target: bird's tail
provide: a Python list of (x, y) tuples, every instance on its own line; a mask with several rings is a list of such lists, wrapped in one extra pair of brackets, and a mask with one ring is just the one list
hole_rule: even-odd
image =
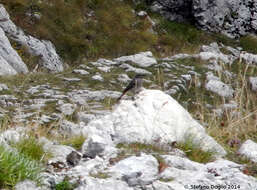
[(117, 100), (119, 102), (124, 95), (126, 94), (127, 90), (125, 90)]

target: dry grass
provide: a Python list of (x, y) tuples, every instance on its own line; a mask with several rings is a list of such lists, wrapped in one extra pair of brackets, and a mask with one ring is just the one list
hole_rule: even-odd
[[(230, 140), (235, 140), (237, 139), (243, 142), (248, 139), (251, 139), (257, 141), (257, 98), (256, 93), (252, 92), (248, 83), (248, 78), (247, 76), (249, 73), (256, 72), (254, 67), (251, 67), (250, 65), (238, 62), (233, 64), (238, 64), (243, 65), (243, 68), (239, 68), (237, 75), (237, 80), (234, 80), (227, 77), (227, 78), (224, 77), (223, 81), (228, 84), (231, 84), (235, 86), (235, 92), (234, 96), (232, 100), (238, 105), (236, 109), (230, 110), (226, 110), (221, 118), (217, 116), (212, 116), (210, 117), (204, 113), (206, 121), (209, 123), (209, 132), (220, 142), (226, 146)], [(219, 73), (220, 78), (222, 78), (222, 74)], [(226, 101), (224, 99), (224, 104)]]

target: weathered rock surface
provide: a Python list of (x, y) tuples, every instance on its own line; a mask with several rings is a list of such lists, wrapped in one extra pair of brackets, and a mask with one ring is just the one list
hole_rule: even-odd
[(163, 173), (160, 174), (161, 178), (165, 180), (171, 180), (165, 184), (166, 188), (169, 189), (168, 187), (178, 190), (185, 188), (186, 189), (195, 188), (202, 189), (213, 189), (217, 188), (221, 185), (225, 190), (228, 185), (234, 185), (243, 189), (249, 190), (253, 189), (257, 187), (257, 180), (253, 177), (248, 176), (242, 173), (243, 166), (227, 160), (220, 159), (206, 164), (202, 164), (188, 160), (187, 158), (182, 158), (168, 155), (163, 157), (165, 161), (169, 167), (165, 169)]
[(233, 97), (234, 90), (231, 87), (224, 83), (218, 80), (209, 80), (206, 84), (205, 86), (207, 90), (211, 91), (218, 94), (219, 96), (226, 97), (230, 98)]
[(237, 37), (249, 33), (253, 32), (253, 33), (257, 31), (257, 2), (254, 0), (245, 0), (241, 1), (233, 0), (226, 0), (222, 1), (218, 0), (211, 1), (199, 0), (194, 0), (192, 5), (193, 9), (193, 14), (198, 25), (202, 28), (209, 31), (217, 32), (221, 32), (229, 36), (233, 37)]
[(0, 91), (7, 90), (9, 89), (6, 84), (0, 84)]
[(125, 56), (118, 58), (114, 59), (114, 61), (120, 62), (124, 62), (131, 61), (131, 62), (136, 64), (141, 67), (148, 67), (152, 65), (157, 63), (156, 59), (154, 58), (152, 53), (149, 50), (148, 52), (144, 52), (137, 54), (129, 56)]
[(41, 189), (37, 187), (35, 182), (28, 180), (24, 180), (26, 181), (19, 182), (19, 183), (15, 185), (15, 190), (39, 190)]
[(251, 140), (248, 140), (243, 143), (238, 151), (238, 153), (257, 163), (257, 143), (256, 143)]
[(153, 144), (157, 141), (162, 144), (167, 144), (176, 141), (181, 142), (186, 141), (187, 138), (191, 138), (205, 150), (213, 150), (219, 155), (225, 155), (226, 153), (224, 149), (212, 138), (205, 133), (205, 129), (191, 117), (189, 113), (172, 98), (168, 95), (158, 90), (144, 90), (137, 96), (135, 101), (122, 101), (112, 113), (100, 119), (90, 122), (85, 130), (85, 133), (89, 133), (87, 128), (97, 131), (101, 130), (102, 135), (106, 138), (106, 134), (112, 135), (112, 138), (115, 143), (128, 143), (137, 142)]
[(249, 77), (249, 81), (251, 86), (251, 88), (253, 91), (257, 91), (257, 77)]
[(256, 33), (257, 29), (257, 2), (254, 0), (244, 0), (240, 1), (234, 0), (215, 0), (211, 1), (201, 0), (183, 0), (179, 1), (171, 0), (155, 0), (151, 7), (153, 11), (159, 12), (169, 20), (184, 21), (193, 21), (198, 26), (204, 30), (212, 31), (213, 32), (222, 33), (230, 37), (237, 37), (251, 33)]
[(120, 179), (127, 182), (128, 185), (133, 187), (138, 185), (140, 186), (144, 186), (152, 183), (152, 181), (156, 180), (158, 175), (158, 166), (159, 166), (158, 162), (154, 156), (142, 154), (141, 156), (132, 156), (123, 160), (122, 160), (108, 170), (112, 175), (113, 178)]
[[(42, 62), (42, 66), (47, 69), (51, 71), (57, 72), (63, 70), (63, 64), (56, 52), (55, 49), (54, 45), (49, 41), (43, 40), (39, 40), (29, 35), (27, 35), (11, 21), (10, 17), (3, 5), (0, 5), (0, 19), (4, 20), (5, 21), (1, 22), (0, 28), (1, 27), (0, 33), (2, 30), (4, 31), (6, 36), (11, 39), (20, 44), (28, 48), (29, 53), (30, 53), (35, 56), (38, 56)], [(15, 59), (20, 61), (19, 65), (18, 63), (11, 65), (16, 69), (23, 69), (22, 72), (27, 72), (27, 68), (23, 66), (20, 58), (21, 57)], [(14, 60), (15, 57), (9, 58), (13, 60)]]
[(27, 67), (18, 54), (12, 47), (2, 28), (0, 28), (0, 75), (11, 75), (19, 73), (26, 73), (28, 72), (28, 68)]
[(117, 180), (109, 179), (96, 179), (91, 177), (91, 178), (88, 177), (85, 181), (85, 185), (82, 185), (75, 189), (76, 190), (122, 190), (133, 190), (132, 188), (128, 187), (128, 186), (125, 182)]

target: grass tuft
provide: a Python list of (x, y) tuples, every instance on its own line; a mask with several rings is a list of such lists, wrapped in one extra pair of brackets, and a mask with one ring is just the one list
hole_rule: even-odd
[(38, 183), (40, 183), (40, 179), (41, 179), (39, 174), (43, 171), (43, 168), (35, 161), (23, 154), (14, 152), (10, 150), (8, 150), (2, 145), (0, 145), (0, 187), (3, 188), (11, 188), (15, 186), (15, 184), (26, 179), (29, 179)]
[(77, 136), (73, 136), (62, 141), (62, 144), (66, 145), (71, 146), (77, 150), (80, 150), (82, 146), (86, 139), (87, 138), (82, 135), (75, 135)]
[(75, 189), (77, 185), (75, 184), (73, 184), (66, 179), (63, 180), (63, 181), (55, 185), (54, 190), (71, 190)]
[(240, 40), (240, 45), (245, 51), (250, 52), (256, 54), (257, 54), (257, 37), (252, 35), (246, 35), (248, 36), (241, 37)]
[(15, 143), (12, 144), (12, 147), (16, 148), (18, 152), (33, 160), (40, 161), (42, 161), (46, 155), (44, 150), (43, 148), (43, 144), (42, 144), (37, 141), (39, 140), (34, 137), (29, 136), (27, 137), (23, 137), (19, 142)]
[(186, 153), (186, 155), (190, 160), (201, 163), (207, 163), (213, 161), (214, 157), (213, 158), (214, 152), (210, 151), (204, 151), (200, 148), (199, 144), (195, 143), (191, 137), (189, 137), (189, 139), (188, 137), (184, 143), (178, 143), (178, 148), (182, 150)]

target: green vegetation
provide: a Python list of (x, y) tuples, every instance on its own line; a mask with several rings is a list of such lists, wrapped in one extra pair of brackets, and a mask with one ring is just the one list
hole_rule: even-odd
[[(76, 64), (82, 61), (83, 58), (92, 59), (103, 57), (115, 57), (123, 55), (133, 54), (142, 51), (150, 50), (159, 56), (169, 55), (183, 52), (188, 53), (196, 52), (202, 44), (207, 44), (214, 41), (222, 42), (226, 45), (239, 45), (236, 41), (219, 34), (210, 34), (199, 30), (189, 23), (181, 23), (171, 22), (164, 19), (159, 15), (150, 11), (147, 1), (141, 1), (133, 4), (131, 0), (122, 1), (116, 0), (77, 0), (69, 1), (57, 0), (53, 1), (23, 0), (15, 0), (11, 1), (2, 2), (7, 8), (14, 22), (28, 33), (41, 39), (48, 39), (54, 43), (58, 52), (68, 64)], [(26, 48), (14, 42), (13, 45), (27, 64), (31, 65), (35, 65), (39, 59), (31, 57), (26, 53)], [(156, 23), (153, 27), (151, 23), (147, 18), (142, 18), (136, 15), (132, 10), (140, 11), (146, 10)], [(40, 16), (38, 20), (35, 15)], [(152, 32), (153, 28), (157, 33)]]
[(28, 137), (23, 137), (19, 142), (15, 143), (12, 144), (12, 147), (16, 148), (19, 153), (22, 154), (27, 157), (33, 160), (40, 161), (42, 161), (46, 155), (43, 148), (43, 144), (38, 142), (38, 138), (37, 140), (36, 138), (31, 136), (26, 136)]
[(164, 154), (168, 151), (166, 151), (162, 148), (154, 145), (148, 144), (139, 143), (135, 142), (137, 143), (125, 144), (119, 144), (115, 147), (122, 149), (120, 148), (124, 149), (129, 150), (134, 153), (144, 152), (147, 153), (155, 153)]
[(212, 156), (216, 153), (210, 150), (208, 151), (204, 151), (199, 147), (201, 146), (193, 141), (193, 137), (188, 137), (185, 142), (181, 143), (178, 144), (178, 148), (184, 151), (189, 159), (193, 161), (195, 161), (201, 163), (205, 163), (213, 161), (214, 157)]
[(240, 40), (240, 45), (245, 51), (250, 52), (256, 54), (257, 54), (257, 38), (256, 36), (248, 35), (247, 36), (241, 37)]
[(70, 183), (68, 180), (69, 179), (64, 179), (63, 181), (55, 185), (54, 190), (71, 190), (75, 189), (77, 185), (75, 184)]
[(113, 164), (128, 157), (132, 155), (140, 155), (141, 152), (148, 153), (146, 154), (151, 154), (158, 160), (159, 164), (162, 163), (163, 165), (164, 161), (161, 156), (158, 155), (161, 154), (166, 154), (167, 152), (164, 148), (154, 145), (135, 142), (136, 143), (126, 144), (121, 143), (116, 146), (117, 148), (121, 149), (121, 150), (117, 157), (115, 158), (110, 159), (110, 164)]
[(90, 174), (90, 176), (95, 178), (106, 179), (111, 177), (109, 173), (103, 172), (99, 172), (95, 174)]
[[(131, 7), (123, 2), (116, 0), (93, 0), (95, 1), (88, 0), (84, 1), (80, 0), (68, 1), (59, 0), (51, 1), (46, 1), (17, 0), (4, 2), (8, 9), (15, 23), (22, 27), (27, 32), (40, 38), (51, 40), (56, 46), (58, 51), (64, 59), (74, 61), (83, 56), (93, 58), (103, 56), (116, 56), (133, 53), (145, 50), (155, 43), (156, 39), (155, 35), (148, 31), (150, 23), (144, 20), (138, 19), (135, 14), (132, 14)], [(41, 16), (39, 20), (26, 14), (29, 10), (33, 15), (37, 14)]]
[(253, 176), (257, 178), (257, 167), (256, 163), (255, 163), (248, 159), (243, 156), (241, 156), (231, 151), (230, 151), (226, 157), (228, 158), (226, 159), (232, 160), (232, 161), (237, 163), (239, 164), (243, 164), (244, 166), (244, 167), (242, 171), (244, 174)]
[(5, 114), (4, 115), (0, 117), (0, 131), (2, 131), (6, 130), (10, 127), (12, 119), (11, 121), (11, 119), (9, 115)]
[(160, 178), (159, 180), (162, 182), (167, 182), (165, 183), (173, 181), (175, 179), (173, 178)]
[(14, 187), (15, 184), (23, 180), (28, 179), (35, 181), (39, 183), (40, 183), (40, 178), (39, 173), (43, 170), (41, 166), (35, 161), (25, 155), (21, 153), (16, 153), (6, 148), (2, 145), (0, 145), (0, 188), (10, 188)]
[(78, 136), (73, 136), (69, 138), (62, 140), (62, 144), (66, 145), (71, 146), (77, 150), (80, 150), (82, 146), (86, 139), (83, 135), (76, 135)]

